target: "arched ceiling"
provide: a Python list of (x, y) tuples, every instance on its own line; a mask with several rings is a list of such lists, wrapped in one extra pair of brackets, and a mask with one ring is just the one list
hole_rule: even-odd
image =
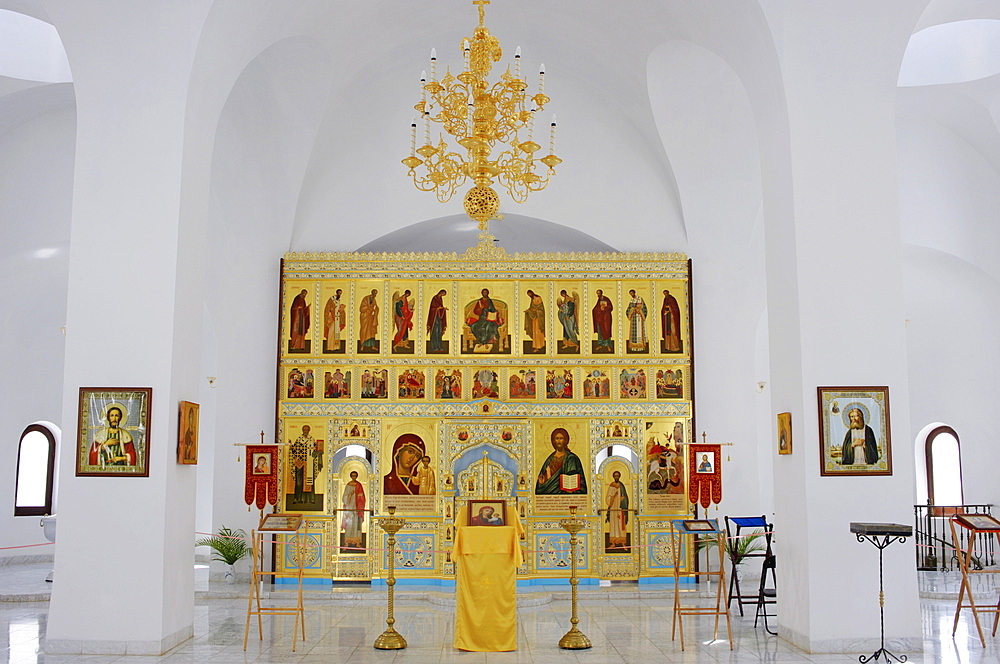
[[(688, 250), (688, 239), (674, 172), (657, 127), (650, 89), (659, 83), (649, 76), (649, 57), (662, 42), (685, 39), (717, 53), (738, 73), (753, 103), (781, 107), (780, 81), (771, 34), (762, 11), (754, 2), (733, 8), (688, 1), (656, 5), (638, 0), (623, 0), (612, 5), (589, 0), (535, 3), (524, 0), (497, 0), (487, 8), (486, 23), (505, 49), (504, 67), (517, 45), (523, 47), (522, 72), (535, 71), (543, 60), (547, 69), (546, 92), (552, 99), (547, 109), (560, 114), (556, 151), (564, 160), (547, 191), (533, 194), (523, 206), (507, 202), (504, 210), (569, 226), (624, 250)], [(330, 75), (314, 82), (314, 100), (298, 100), (311, 106), (321, 99), (326, 108), (304, 167), (289, 247), (294, 250), (353, 248), (409, 224), (461, 211), (459, 196), (444, 206), (411, 185), (399, 160), (407, 154), (412, 106), (419, 98), (418, 78), (432, 47), (438, 48), (440, 71), (461, 61), (460, 42), (477, 23), (476, 11), (470, 2), (436, 0), (417, 4), (380, 1), (353, 4), (309, 2), (218, 1), (213, 3), (201, 37), (193, 79), (191, 118), (212, 117), (225, 103), (225, 85), (274, 41), (299, 35), (325, 46), (334, 65)], [(763, 112), (764, 124), (775, 114)]]
[[(524, 205), (505, 203), (505, 211), (545, 219), (571, 227), (620, 246), (629, 229), (662, 228), (658, 249), (685, 249), (684, 231), (669, 163), (658, 139), (646, 91), (645, 70), (648, 53), (669, 29), (664, 16), (651, 16), (649, 22), (616, 21), (622, 8), (593, 3), (534, 3), (498, 1), (487, 7), (486, 24), (501, 41), (507, 65), (516, 46), (522, 46), (522, 72), (535, 72), (542, 61), (546, 66), (546, 93), (553, 99), (546, 110), (560, 115), (556, 151), (564, 160), (547, 191), (534, 193)], [(460, 42), (478, 22), (472, 2), (406, 3), (369, 3), (340, 11), (338, 23), (326, 25), (325, 42), (332, 48), (339, 73), (302, 188), (292, 245), (296, 249), (330, 245), (336, 217), (366, 222), (348, 229), (358, 245), (414, 222), (461, 211), (459, 195), (445, 206), (412, 186), (399, 160), (407, 154), (413, 105), (419, 98), (418, 80), (421, 70), (427, 69), (430, 48), (437, 48), (440, 72), (461, 62)], [(625, 11), (638, 10), (640, 3), (626, 3)], [(649, 248), (638, 240), (630, 249)]]
[[(545, 61), (550, 109), (559, 114), (558, 154), (565, 159), (548, 189), (534, 194), (524, 206), (505, 202), (504, 211), (569, 226), (619, 249), (689, 250), (690, 233), (673, 160), (656, 118), (673, 116), (670, 95), (685, 63), (659, 60), (651, 70), (651, 57), (664, 43), (687, 42), (714, 54), (737, 78), (751, 107), (763, 162), (773, 169), (775, 145), (781, 144), (784, 121), (781, 56), (784, 12), (776, 2), (724, 3), (680, 0), (664, 3), (630, 0), (609, 3), (596, 0), (495, 0), (487, 7), (486, 22), (509, 55), (520, 44), (525, 72)], [(361, 3), (333, 3), (314, 0), (195, 0), (191, 16), (202, 16), (189, 98), (190, 143), (198, 149), (216, 140), (224, 107), (229, 121), (248, 126), (260, 109), (250, 94), (229, 98), (248, 67), (259, 66), (258, 56), (285, 40), (305, 40), (326, 53), (330, 68), (299, 68), (293, 59), (267, 58), (273, 93), (282, 93), (277, 82), (290, 76), (315, 76), (297, 81), (296, 105), (320, 110), (312, 137), (297, 136), (281, 157), (289, 178), (266, 186), (283, 188), (281, 199), (293, 198), (288, 244), (290, 250), (352, 249), (411, 224), (460, 212), (459, 197), (444, 206), (409, 183), (399, 159), (406, 154), (412, 106), (418, 97), (417, 81), (431, 47), (437, 47), (442, 68), (460, 60), (459, 44), (477, 22), (476, 9), (465, 0), (428, 0), (420, 3), (377, 0)], [(995, 121), (980, 123), (971, 137), (995, 163), (996, 119), (1000, 113), (995, 79), (964, 84), (939, 108), (931, 97), (910, 105), (912, 88), (901, 99), (901, 109), (941, 117), (961, 96), (982, 110), (975, 115)], [(999, 5), (991, 0), (932, 0), (912, 31), (955, 20), (1000, 17)], [(47, 20), (51, 3), (44, 0), (0, 0), (0, 7)], [(4, 79), (0, 92), (11, 107), (38, 103), (38, 95), (11, 96), (23, 86)], [(268, 111), (295, 117), (297, 107)], [(689, 127), (676, 127), (671, 134), (680, 137)], [(262, 135), (262, 146), (274, 139)]]
[[(1000, 17), (1000, 4), (989, 0), (931, 0), (914, 28), (914, 33), (938, 34), (931, 44), (914, 37), (903, 60), (901, 83), (897, 97), (897, 140), (899, 155), (900, 210), (904, 244), (942, 251), (1000, 280), (998, 261), (1000, 233), (995, 220), (1000, 183), (1000, 74), (964, 81), (962, 60), (996, 49), (991, 45), (946, 38), (965, 28), (994, 24)], [(921, 61), (917, 49), (936, 49), (935, 59)], [(949, 68), (934, 60), (951, 62)], [(927, 71), (916, 68), (921, 63)]]

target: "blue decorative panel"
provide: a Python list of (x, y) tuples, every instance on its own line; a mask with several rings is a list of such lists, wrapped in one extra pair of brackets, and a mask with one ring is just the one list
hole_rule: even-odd
[[(435, 566), (434, 554), (436, 537), (434, 534), (402, 534), (396, 536), (394, 565), (396, 570), (401, 571), (416, 569), (425, 570), (433, 570)], [(383, 565), (388, 568), (388, 535), (383, 534), (383, 547), (386, 551), (383, 557)]]
[[(547, 570), (562, 570), (569, 571), (571, 566), (570, 553), (570, 535), (566, 533), (535, 533), (535, 567), (536, 571)], [(588, 556), (589, 544), (589, 536), (580, 532), (577, 536), (577, 570), (584, 570), (589, 568)]]
[[(654, 531), (646, 533), (647, 555), (647, 567), (651, 569), (673, 569), (673, 564), (674, 547), (676, 541), (669, 531)], [(681, 537), (682, 556), (682, 560), (685, 554), (682, 548), (686, 545)]]
[(286, 571), (293, 571), (297, 569), (296, 550), (297, 545), (293, 543), (297, 539), (300, 545), (305, 547), (304, 570), (323, 570), (323, 565), (324, 537), (320, 532), (300, 535), (286, 535), (283, 539), (287, 544), (283, 545), (284, 553), (284, 566)]

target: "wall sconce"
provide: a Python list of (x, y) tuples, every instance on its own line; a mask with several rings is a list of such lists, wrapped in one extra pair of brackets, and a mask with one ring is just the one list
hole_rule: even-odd
[(757, 390), (755, 390), (759, 393), (763, 392), (767, 384), (765, 381), (760, 381), (756, 384), (757, 386)]
[(217, 378), (213, 376), (208, 376), (207, 379), (210, 387), (215, 388), (215, 382)]

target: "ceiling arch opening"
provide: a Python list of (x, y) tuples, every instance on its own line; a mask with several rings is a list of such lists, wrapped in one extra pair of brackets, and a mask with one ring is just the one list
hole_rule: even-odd
[(48, 83), (61, 83), (73, 81), (67, 56), (58, 32), (54, 26), (42, 20), (16, 12), (0, 8), (0, 76), (24, 80)]
[(1000, 74), (1000, 19), (969, 19), (933, 25), (920, 30), (911, 36), (902, 60), (897, 84), (901, 87), (909, 87), (961, 83), (977, 80)]

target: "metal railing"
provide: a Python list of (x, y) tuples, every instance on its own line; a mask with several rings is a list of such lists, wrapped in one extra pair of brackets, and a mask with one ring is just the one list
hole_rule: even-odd
[[(916, 552), (916, 564), (918, 570), (940, 570), (945, 571), (957, 568), (958, 563), (951, 537), (949, 521), (952, 516), (959, 513), (991, 515), (992, 504), (968, 504), (951, 506), (931, 505), (914, 505)], [(974, 536), (973, 564), (981, 567), (996, 565), (994, 541), (992, 534), (981, 533)], [(964, 548), (969, 545), (970, 531), (959, 527), (960, 547)]]

